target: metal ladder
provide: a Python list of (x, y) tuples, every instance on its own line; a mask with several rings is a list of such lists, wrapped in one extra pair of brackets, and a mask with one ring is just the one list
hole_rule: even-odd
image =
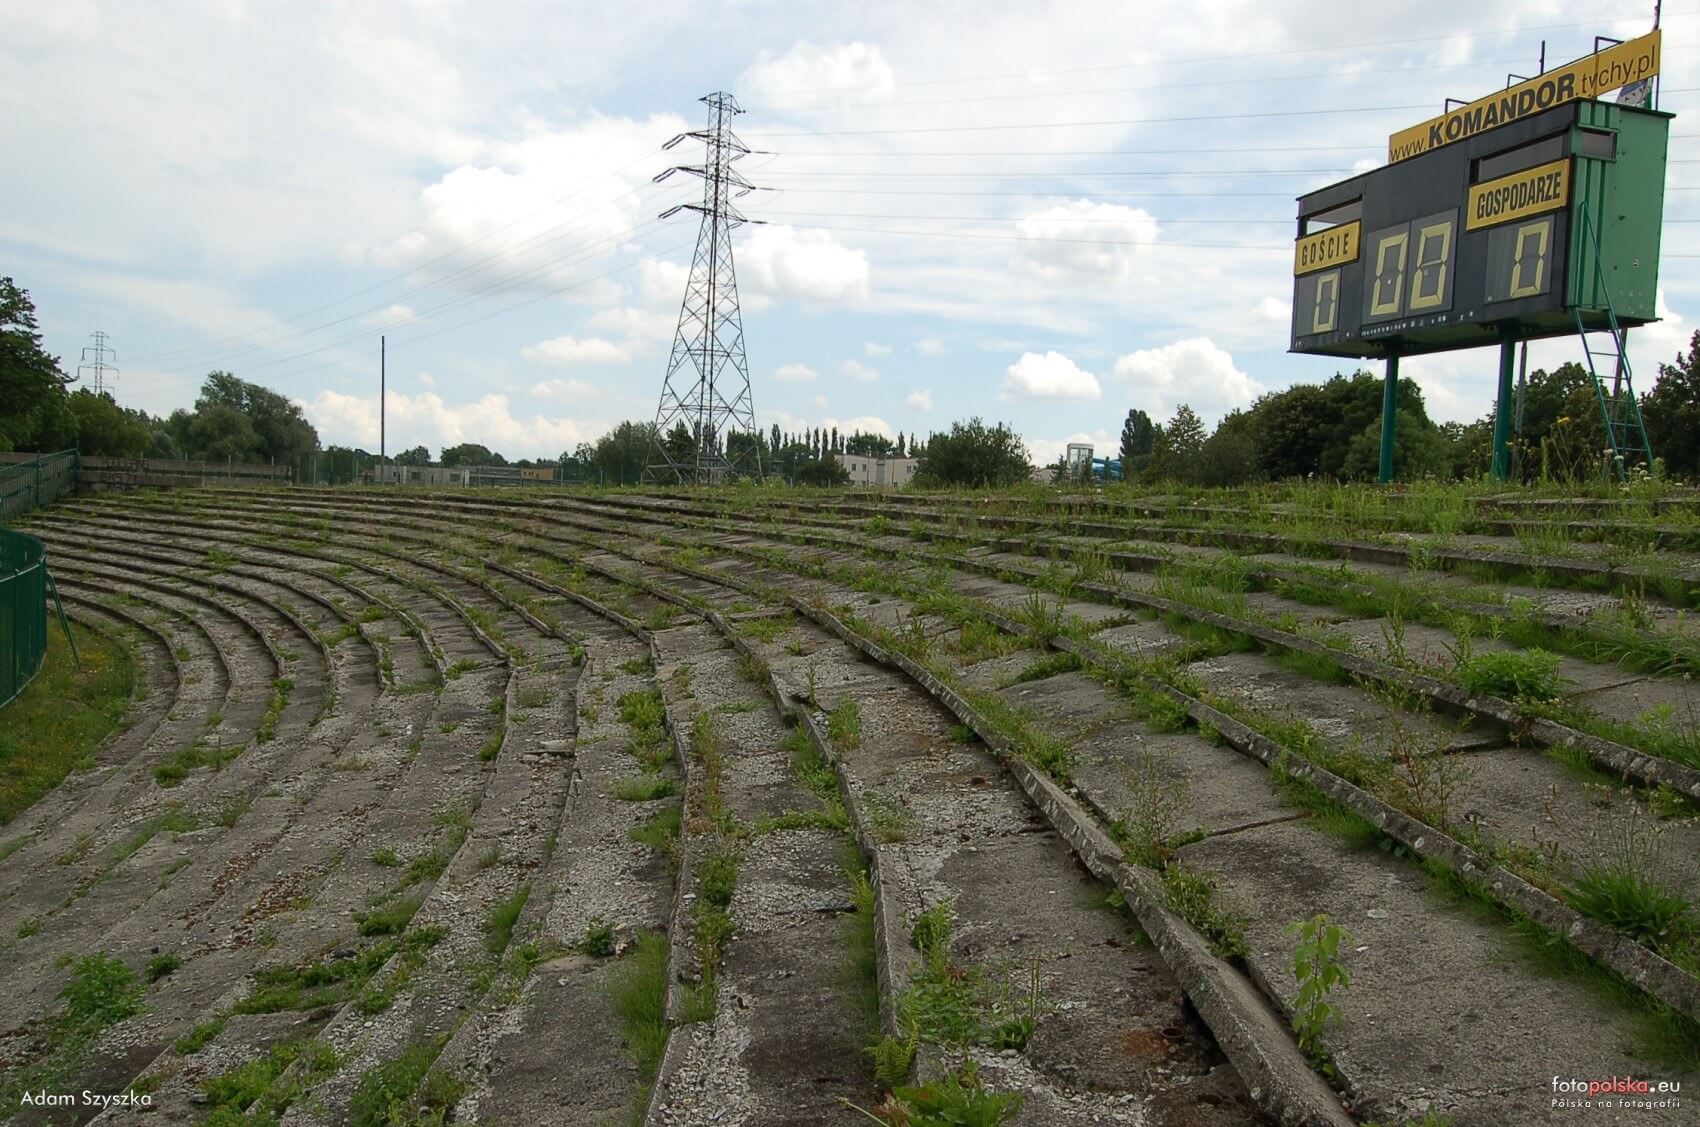
[[(1633, 383), (1629, 359), (1626, 350), (1626, 332), (1617, 321), (1603, 270), (1598, 233), (1593, 226), (1585, 200), (1582, 205), (1583, 237), (1594, 250), (1593, 265), (1599, 292), (1604, 299), (1603, 310), (1607, 316), (1612, 349), (1597, 352), (1590, 348), (1581, 306), (1573, 308), (1577, 328), (1601, 410), (1613, 468), (1620, 482), (1627, 480), (1628, 467), (1638, 461), (1652, 471), (1653, 457)], [(1612, 377), (1609, 390), (1596, 365), (1596, 359), (1611, 359)]]

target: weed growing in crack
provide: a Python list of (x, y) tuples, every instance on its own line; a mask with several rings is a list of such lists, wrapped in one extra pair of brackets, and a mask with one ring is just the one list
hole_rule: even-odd
[(1294, 1003), (1293, 1024), (1300, 1048), (1321, 1071), (1331, 1075), (1335, 1069), (1320, 1041), (1327, 1025), (1338, 1018), (1338, 1008), (1329, 999), (1335, 990), (1350, 987), (1350, 976), (1339, 960), (1341, 946), (1349, 939), (1344, 929), (1331, 923), (1327, 914), (1319, 914), (1311, 919), (1289, 923), (1287, 933), (1298, 937), (1293, 950), (1293, 968), (1298, 990)]
[(523, 883), (509, 896), (497, 902), (491, 909), (491, 914), (486, 926), (486, 944), (489, 951), (499, 957), (508, 947), (512, 939), (514, 929), (531, 894), (531, 884)]
[(616, 935), (613, 926), (599, 915), (591, 919), (579, 944), (579, 949), (592, 957), (601, 958), (611, 957), (616, 951)]
[(976, 1063), (969, 1061), (960, 1068), (926, 1085), (895, 1087), (878, 1107), (870, 1111), (846, 1099), (843, 1105), (860, 1113), (876, 1123), (920, 1127), (996, 1127), (1017, 1113), (1023, 1105), (1022, 1094), (996, 1092), (986, 1087), (979, 1077)]
[(1129, 860), (1155, 869), (1163, 869), (1182, 845), (1202, 839), (1202, 829), (1183, 835), (1180, 826), (1181, 814), (1187, 809), (1189, 793), (1186, 779), (1170, 758), (1153, 752), (1139, 754), (1134, 766), (1123, 772), (1130, 805), (1114, 827)]
[(1512, 701), (1548, 702), (1557, 700), (1566, 690), (1568, 681), (1558, 674), (1559, 656), (1543, 650), (1531, 649), (1522, 651), (1490, 651), (1462, 658), (1453, 673), (1458, 682), (1468, 693), (1493, 696)]
[(639, 1112), (648, 1102), (649, 1087), (653, 1082), (670, 1032), (666, 1019), (668, 944), (665, 934), (643, 931), (637, 934), (631, 948), (611, 977), (609, 987), (610, 1001), (621, 1022), (621, 1035), (637, 1068), (640, 1084), (634, 1103)]
[(1225, 959), (1243, 959), (1248, 953), (1243, 933), (1245, 919), (1217, 904), (1215, 881), (1207, 874), (1187, 869), (1178, 864), (1171, 864), (1161, 872), (1165, 906), (1183, 919), (1204, 937), (1218, 956)]
[(634, 778), (621, 779), (615, 783), (612, 794), (618, 800), (630, 802), (646, 802), (672, 796), (677, 793), (677, 779), (657, 773)]

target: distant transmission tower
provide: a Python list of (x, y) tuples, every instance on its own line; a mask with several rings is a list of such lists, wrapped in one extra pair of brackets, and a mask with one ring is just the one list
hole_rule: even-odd
[(97, 331), (90, 335), (94, 343), (83, 348), (78, 370), (79, 380), (86, 371), (93, 373), (93, 389), (96, 396), (110, 390), (108, 382), (115, 383), (120, 370), (108, 362), (108, 358), (116, 360), (116, 352), (107, 346), (108, 336), (104, 331)]
[[(731, 165), (750, 151), (729, 129), (730, 116), (743, 112), (731, 93), (717, 92), (700, 99), (710, 107), (707, 129), (678, 135), (664, 146), (669, 149), (690, 137), (704, 141), (707, 150), (704, 164), (671, 167), (653, 178), (659, 183), (678, 171), (697, 176), (704, 181), (703, 203), (673, 206), (660, 215), (664, 219), (686, 209), (700, 212), (703, 220), (656, 416), (656, 447), (645, 475), (647, 480), (713, 484), (737, 475), (761, 477), (761, 464), (735, 278), (731, 230), (748, 221), (730, 202), (754, 189)], [(681, 424), (690, 437), (689, 445), (671, 437)]]

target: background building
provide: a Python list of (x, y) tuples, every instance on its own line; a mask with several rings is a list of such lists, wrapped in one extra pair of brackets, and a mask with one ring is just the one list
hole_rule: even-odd
[(839, 464), (850, 474), (850, 485), (883, 488), (898, 488), (908, 485), (914, 476), (920, 459), (910, 458), (883, 458), (839, 453), (834, 455)]

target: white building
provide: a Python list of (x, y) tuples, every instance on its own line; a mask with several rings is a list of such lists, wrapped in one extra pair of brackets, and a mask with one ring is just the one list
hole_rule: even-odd
[(879, 488), (898, 488), (909, 485), (914, 476), (920, 459), (912, 458), (881, 458), (867, 455), (847, 454), (838, 453), (834, 455), (839, 464), (850, 474), (850, 485)]

